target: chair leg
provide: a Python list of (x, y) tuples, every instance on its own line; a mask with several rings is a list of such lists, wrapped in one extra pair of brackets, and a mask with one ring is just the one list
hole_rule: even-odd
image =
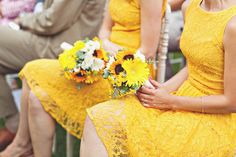
[(74, 145), (73, 147), (74, 141), (74, 137), (67, 132), (66, 137), (67, 142), (66, 143), (66, 149), (67, 153), (66, 151), (66, 157), (73, 157), (73, 151)]
[(53, 141), (52, 152), (55, 153), (56, 151), (56, 135), (55, 133)]

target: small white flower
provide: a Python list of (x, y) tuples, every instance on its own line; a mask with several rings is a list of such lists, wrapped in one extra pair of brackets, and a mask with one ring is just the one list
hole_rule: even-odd
[(100, 71), (103, 67), (104, 69), (105, 64), (104, 66), (104, 61), (98, 58), (94, 58), (93, 63), (91, 67), (92, 71)]
[(111, 66), (114, 61), (115, 63), (115, 59), (112, 55), (111, 57), (110, 55), (108, 63), (106, 64), (106, 68), (103, 70), (108, 71), (109, 71), (110, 67)]
[(101, 46), (99, 41), (95, 41), (94, 44), (95, 49), (98, 50), (99, 50)]
[(96, 49), (97, 50), (101, 48), (99, 47), (101, 47), (99, 42), (97, 41), (88, 40), (90, 41), (86, 42), (85, 46), (81, 51), (85, 52), (90, 55), (92, 55)]
[(81, 66), (83, 70), (84, 69), (85, 70), (90, 68), (92, 66), (94, 58), (92, 55), (88, 54), (86, 54), (84, 61), (83, 61)]
[(110, 57), (106, 67), (109, 69), (113, 62), (115, 62), (115, 58), (114, 57)]
[(78, 67), (79, 68), (75, 68), (73, 69), (75, 73), (79, 73), (81, 69)]
[(145, 57), (143, 53), (139, 50), (134, 54), (135, 59), (136, 58), (139, 58), (143, 61), (145, 62)]

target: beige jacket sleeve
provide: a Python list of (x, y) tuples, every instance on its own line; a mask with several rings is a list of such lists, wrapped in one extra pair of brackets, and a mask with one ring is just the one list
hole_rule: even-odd
[(20, 18), (20, 24), (23, 28), (28, 30), (36, 34), (43, 35), (54, 35), (63, 31), (69, 28), (77, 19), (82, 11), (83, 8), (86, 3), (87, 0), (54, 0), (50, 7), (43, 11), (43, 12), (35, 14), (29, 14)]

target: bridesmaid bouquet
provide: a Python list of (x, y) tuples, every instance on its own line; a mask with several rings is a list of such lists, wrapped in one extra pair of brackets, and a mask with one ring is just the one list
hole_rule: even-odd
[(64, 43), (60, 46), (64, 49), (64, 51), (59, 57), (59, 62), (64, 71), (65, 77), (70, 80), (73, 80), (78, 83), (82, 83), (91, 84), (96, 81), (97, 81), (100, 75), (102, 75), (103, 71), (104, 70), (106, 61), (108, 60), (106, 52), (103, 50), (101, 41), (97, 38), (95, 38), (92, 40), (86, 39), (75, 42), (73, 46), (66, 43)]
[(120, 50), (116, 56), (117, 57), (110, 57), (105, 69), (104, 68), (104, 72), (103, 76), (104, 78), (109, 80), (113, 88), (112, 94), (112, 98), (116, 98), (129, 94), (134, 93), (143, 85), (147, 82), (149, 77), (150, 73), (148, 66), (148, 65), (145, 61), (145, 56), (139, 52), (135, 53), (133, 52), (135, 51), (125, 50)]

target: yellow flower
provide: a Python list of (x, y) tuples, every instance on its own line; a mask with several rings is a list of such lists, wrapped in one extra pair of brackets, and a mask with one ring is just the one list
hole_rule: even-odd
[(130, 60), (126, 60), (122, 65), (122, 66), (126, 72), (126, 81), (127, 79), (126, 85), (131, 86), (141, 86), (148, 78), (150, 74), (148, 66), (148, 64), (144, 62), (140, 59), (136, 58), (138, 59)]
[(74, 47), (76, 51), (83, 49), (85, 47), (85, 43), (83, 41), (79, 40), (80, 41), (76, 41), (74, 44)]
[(85, 83), (90, 84), (91, 84), (96, 81), (98, 81), (99, 77), (97, 75), (91, 74), (86, 76)]
[(72, 74), (69, 72), (64, 72), (65, 79), (66, 78), (69, 80), (73, 79), (72, 78)]
[(127, 82), (127, 78), (121, 74), (124, 74), (122, 73), (118, 75), (116, 75), (115, 80), (116, 78), (115, 85), (119, 87), (122, 86), (123, 83)]
[(95, 37), (94, 36), (93, 41), (99, 41), (101, 44), (101, 40), (97, 37)]
[(130, 49), (129, 50), (127, 49), (123, 49), (125, 50), (120, 50), (117, 54), (116, 56), (117, 60), (123, 60), (134, 59), (134, 52), (136, 52)]
[(113, 62), (110, 67), (110, 69), (109, 69), (111, 74), (116, 75), (118, 75), (125, 70), (123, 69), (122, 65), (123, 61), (119, 60), (118, 60), (114, 62)]
[(61, 66), (64, 70), (69, 70), (73, 69), (76, 65), (76, 59), (74, 55), (71, 55), (67, 52), (65, 52), (59, 55), (59, 62)]

